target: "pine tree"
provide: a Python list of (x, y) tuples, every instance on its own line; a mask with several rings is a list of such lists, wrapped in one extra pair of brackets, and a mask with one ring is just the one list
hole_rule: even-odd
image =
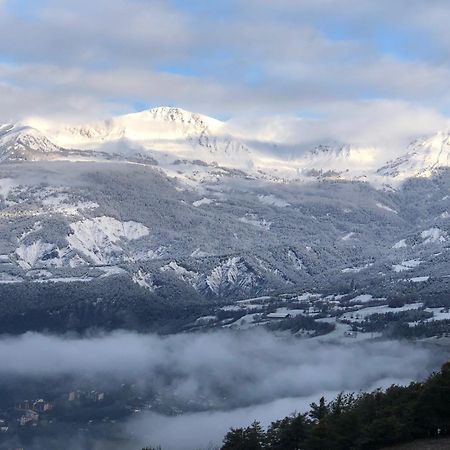
[(231, 429), (224, 438), (222, 450), (262, 450), (264, 447), (265, 434), (259, 422), (255, 421), (248, 428), (243, 428)]
[(325, 417), (328, 413), (328, 408), (326, 404), (325, 399), (324, 397), (321, 397), (319, 401), (319, 405), (315, 404), (317, 403), (312, 403), (310, 406), (311, 409), (309, 415), (313, 421), (321, 423), (320, 422), (321, 420), (325, 418)]

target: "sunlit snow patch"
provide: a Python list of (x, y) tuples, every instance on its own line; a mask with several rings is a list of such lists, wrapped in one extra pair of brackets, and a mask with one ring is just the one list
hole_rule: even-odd
[(441, 229), (435, 227), (427, 230), (422, 231), (420, 235), (423, 240), (423, 244), (429, 244), (438, 242), (442, 242), (441, 243), (446, 241), (446, 233), (441, 230)]
[(141, 238), (149, 234), (149, 229), (144, 225), (135, 221), (122, 222), (114, 218), (105, 216), (87, 219), (70, 224), (73, 233), (68, 236), (67, 240), (71, 248), (77, 250), (89, 258), (96, 264), (102, 265), (109, 264), (117, 260), (117, 256), (121, 254), (123, 250), (118, 243), (123, 239), (131, 241)]

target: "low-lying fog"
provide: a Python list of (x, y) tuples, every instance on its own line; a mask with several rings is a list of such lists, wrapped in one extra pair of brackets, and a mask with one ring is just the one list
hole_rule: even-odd
[(4, 337), (0, 339), (0, 377), (22, 375), (41, 377), (68, 375), (82, 378), (109, 380), (113, 383), (125, 381), (147, 383), (169, 393), (172, 398), (187, 405), (191, 402), (204, 405), (204, 412), (188, 412), (175, 416), (166, 416), (152, 412), (144, 412), (127, 421), (126, 429), (145, 444), (161, 445), (164, 450), (184, 450), (207, 447), (210, 443), (219, 444), (229, 427), (247, 425), (257, 418), (264, 424), (296, 411), (304, 411), (312, 401), (316, 401), (324, 394), (329, 400), (341, 391), (370, 390), (396, 383), (402, 384), (425, 377), (445, 361), (446, 355), (418, 345), (396, 342), (353, 343), (346, 345), (322, 344), (313, 340), (300, 340), (292, 337), (280, 338), (259, 330), (244, 332), (217, 332), (202, 334), (182, 334), (163, 337), (122, 332), (86, 337), (59, 337), (30, 333), (17, 337)]

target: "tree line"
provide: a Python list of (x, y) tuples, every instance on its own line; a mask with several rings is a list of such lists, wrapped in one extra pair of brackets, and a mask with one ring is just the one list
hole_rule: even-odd
[(311, 404), (309, 412), (302, 414), (295, 414), (280, 420), (272, 422), (265, 431), (258, 422), (253, 422), (249, 427), (231, 429), (225, 436), (221, 450), (376, 450), (392, 444), (426, 438), (448, 436), (450, 432), (450, 361), (442, 367), (440, 372), (432, 374), (425, 382), (414, 382), (405, 387), (393, 385), (385, 391), (377, 390), (371, 393), (353, 394), (341, 394), (329, 403), (322, 397), (318, 403)]
[[(450, 433), (450, 361), (442, 367), (441, 371), (433, 374), (424, 382), (414, 382), (406, 386), (393, 385), (385, 391), (379, 389), (371, 393), (351, 394), (340, 393), (334, 400), (328, 402), (322, 397), (318, 403), (311, 403), (309, 412), (302, 414), (296, 413), (282, 419), (272, 422), (265, 430), (257, 420), (247, 427), (233, 428), (225, 435), (220, 450), (376, 450), (391, 445), (423, 438), (449, 437)], [(154, 450), (153, 446), (142, 450)]]

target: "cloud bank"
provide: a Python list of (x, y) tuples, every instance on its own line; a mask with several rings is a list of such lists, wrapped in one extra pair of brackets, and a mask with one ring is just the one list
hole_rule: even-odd
[[(77, 378), (99, 380), (103, 382), (139, 382), (153, 387), (167, 403), (174, 402), (183, 405), (183, 414), (174, 417), (153, 413), (144, 413), (127, 424), (128, 431), (142, 440), (142, 444), (161, 444), (165, 450), (173, 450), (204, 447), (211, 441), (217, 443), (229, 427), (247, 424), (256, 418), (265, 423), (293, 412), (307, 409), (308, 404), (324, 394), (331, 398), (341, 391), (359, 391), (422, 378), (442, 364), (446, 356), (420, 346), (397, 342), (378, 342), (348, 345), (336, 345), (292, 338), (278, 338), (267, 332), (254, 330), (245, 333), (227, 332), (216, 332), (205, 334), (182, 334), (163, 337), (122, 332), (90, 337), (59, 337), (30, 333), (17, 337), (3, 337), (0, 341), (0, 377), (24, 375), (28, 377), (48, 377), (72, 375)], [(194, 412), (189, 405), (193, 405), (204, 412)]]

